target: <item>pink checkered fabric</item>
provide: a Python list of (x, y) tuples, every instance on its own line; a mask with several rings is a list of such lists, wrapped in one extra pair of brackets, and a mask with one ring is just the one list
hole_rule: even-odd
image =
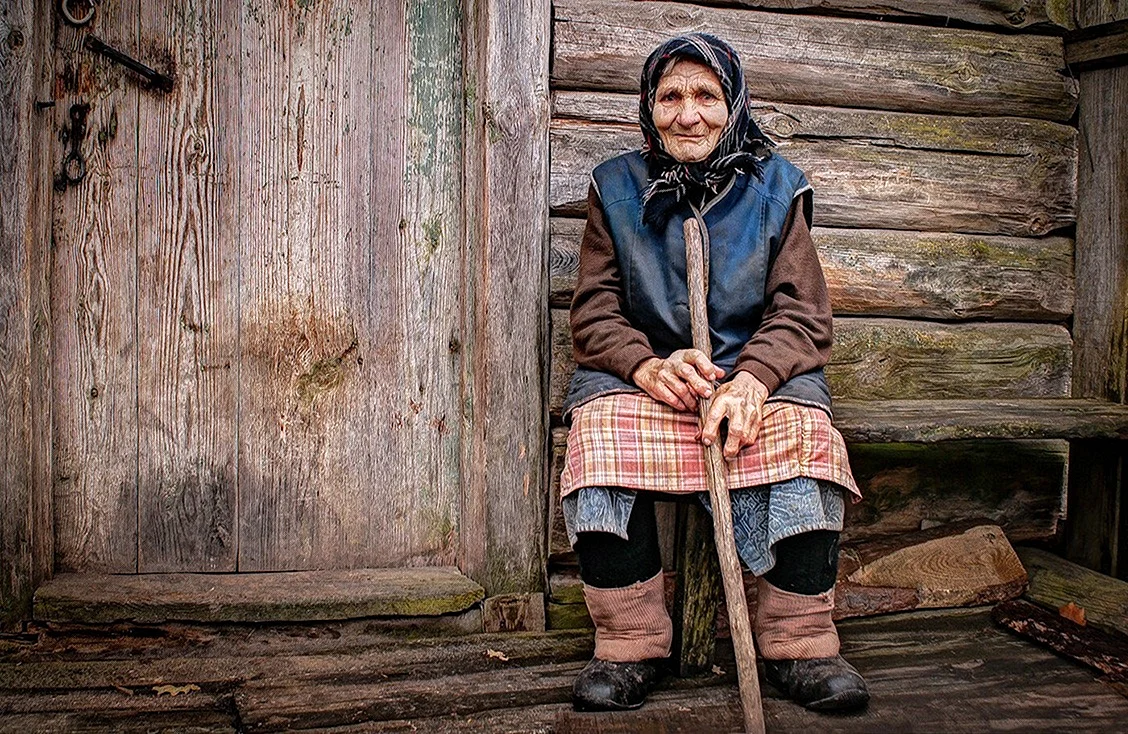
[[(675, 493), (708, 492), (704, 446), (697, 440), (698, 422), (696, 413), (679, 412), (642, 394), (617, 394), (595, 399), (576, 409), (568, 438), (567, 453), (561, 484), (561, 496), (586, 486), (604, 486)], [(761, 431), (755, 443), (745, 448), (734, 460), (726, 462), (728, 487), (734, 489), (780, 482), (802, 476), (834, 482), (860, 498), (860, 494), (851, 472), (844, 440), (824, 410), (787, 402), (772, 402), (765, 404)]]

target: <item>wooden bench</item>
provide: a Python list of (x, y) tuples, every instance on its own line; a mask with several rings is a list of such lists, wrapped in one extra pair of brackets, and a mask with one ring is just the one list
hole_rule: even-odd
[[(951, 399), (947, 400), (843, 400), (835, 404), (835, 424), (851, 444), (881, 442), (930, 443), (953, 440), (1022, 439), (1067, 439), (1117, 462), (1125, 453), (1124, 441), (1128, 440), (1128, 405), (1085, 399), (1045, 399), (993, 400)], [(712, 521), (696, 503), (682, 502), (677, 507), (675, 550), (676, 577), (673, 615), (675, 626), (675, 655), (679, 662), (679, 674), (685, 676), (700, 674), (712, 666), (715, 638), (714, 624), (722, 595), (722, 585), (712, 534)]]

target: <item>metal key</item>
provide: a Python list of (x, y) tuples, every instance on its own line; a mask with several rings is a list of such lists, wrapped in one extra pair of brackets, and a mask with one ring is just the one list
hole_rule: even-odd
[(124, 66), (139, 75), (145, 78), (153, 88), (163, 92), (171, 92), (174, 87), (174, 80), (170, 77), (161, 73), (124, 53), (112, 47), (93, 35), (87, 35), (84, 44), (86, 48)]

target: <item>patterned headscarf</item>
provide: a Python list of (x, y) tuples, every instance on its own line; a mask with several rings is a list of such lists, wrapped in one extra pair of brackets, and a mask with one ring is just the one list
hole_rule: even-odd
[[(639, 107), (640, 124), (644, 138), (643, 155), (648, 164), (649, 183), (643, 195), (645, 222), (656, 225), (664, 224), (674, 206), (690, 197), (699, 198), (706, 192), (717, 193), (735, 173), (749, 173), (760, 177), (761, 162), (770, 156), (772, 143), (752, 120), (751, 107), (741, 63), (735, 50), (717, 37), (702, 33), (693, 33), (671, 39), (653, 50), (642, 69)], [(665, 150), (652, 116), (659, 79), (676, 61), (682, 59), (694, 60), (711, 68), (720, 80), (729, 114), (717, 146), (703, 162), (680, 163)]]

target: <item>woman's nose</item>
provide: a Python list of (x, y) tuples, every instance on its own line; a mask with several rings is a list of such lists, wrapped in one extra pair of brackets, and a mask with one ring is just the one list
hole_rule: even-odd
[(698, 123), (701, 118), (700, 110), (694, 102), (688, 101), (681, 106), (676, 119), (678, 124), (683, 127), (692, 127)]

